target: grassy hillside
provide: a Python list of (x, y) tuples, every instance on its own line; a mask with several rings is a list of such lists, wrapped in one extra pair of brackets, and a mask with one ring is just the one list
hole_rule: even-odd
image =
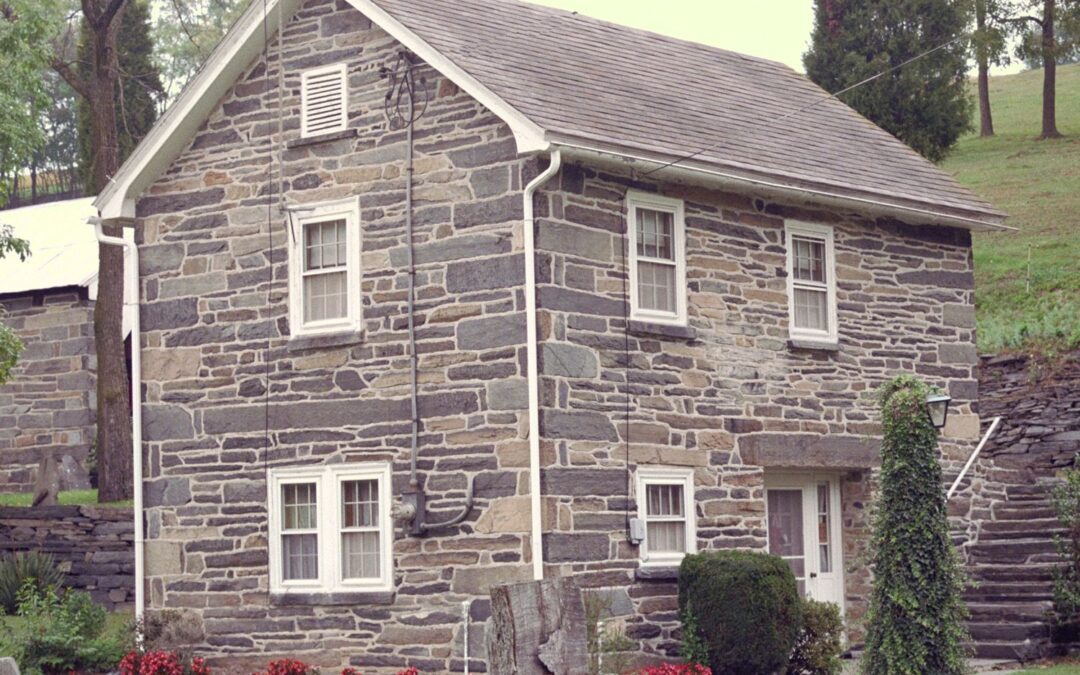
[(1020, 229), (1016, 232), (975, 236), (976, 296), (980, 352), (1033, 350), (1051, 353), (1080, 347), (1080, 64), (1058, 67), (1057, 124), (1066, 138), (1052, 141), (1034, 140), (1040, 131), (1042, 70), (991, 78), (991, 100), (997, 137), (983, 139), (974, 134), (963, 138), (943, 166), (977, 193), (1010, 214), (1009, 224)]

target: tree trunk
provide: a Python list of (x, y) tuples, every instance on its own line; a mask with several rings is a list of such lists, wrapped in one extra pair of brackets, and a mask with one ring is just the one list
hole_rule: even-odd
[(1048, 139), (1062, 137), (1056, 126), (1056, 65), (1057, 53), (1055, 39), (1055, 18), (1056, 0), (1045, 0), (1042, 27), (1042, 51), (1044, 70), (1042, 106), (1042, 126), (1041, 139)]
[[(124, 257), (122, 247), (99, 244), (98, 294), (94, 312), (94, 328), (97, 358), (97, 452), (99, 472), (99, 502), (131, 499), (133, 492), (130, 384), (128, 380), (122, 326), (124, 291)], [(94, 43), (94, 65), (92, 79), (89, 84), (93, 157), (92, 170), (94, 195), (99, 193), (120, 167), (114, 91), (118, 85), (117, 34), (119, 30), (121, 9), (109, 24), (91, 32)], [(123, 237), (122, 227), (105, 226), (105, 235)]]
[(978, 75), (978, 101), (980, 116), (980, 137), (986, 137), (994, 136), (993, 124), (989, 91), (988, 72), (989, 68), (988, 61), (988, 50), (985, 44), (986, 12), (986, 0), (975, 0), (977, 32), (979, 36), (976, 48), (976, 55)]
[(493, 675), (568, 675), (587, 671), (586, 619), (582, 595), (577, 583), (571, 576), (543, 580), (490, 587), (491, 615), (486, 625), (487, 661), (489, 672)]

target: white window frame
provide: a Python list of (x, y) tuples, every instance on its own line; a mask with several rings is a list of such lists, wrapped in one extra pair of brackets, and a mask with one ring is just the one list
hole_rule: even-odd
[[(348, 114), (348, 81), (347, 64), (343, 62), (311, 69), (301, 72), (301, 138), (311, 138), (343, 131), (347, 128)], [(309, 83), (312, 78), (334, 73), (341, 79), (341, 88), (340, 113), (339, 118), (332, 127), (323, 128), (313, 132), (309, 129), (308, 110)]]
[[(785, 232), (787, 287), (789, 318), (789, 337), (793, 339), (832, 344), (838, 343), (836, 271), (834, 243), (834, 231), (831, 226), (800, 221), (785, 221)], [(797, 237), (815, 239), (824, 242), (825, 259), (824, 263), (826, 278), (825, 284), (820, 284), (796, 280), (794, 274), (794, 250), (793, 239)], [(797, 288), (826, 291), (828, 329), (824, 331), (800, 327), (795, 325), (795, 292)]]
[[(290, 330), (292, 335), (314, 335), (341, 332), (360, 329), (362, 316), (360, 295), (361, 277), (361, 237), (359, 197), (312, 205), (306, 210), (290, 216), (289, 259), (289, 310)], [(338, 319), (304, 322), (304, 294), (303, 281), (306, 275), (304, 271), (304, 226), (340, 219), (346, 220), (346, 292), (346, 316)]]
[[(685, 326), (687, 322), (687, 305), (685, 223), (685, 206), (682, 200), (660, 196), (655, 194), (632, 190), (627, 192), (626, 201), (627, 225), (627, 246), (629, 258), (630, 319), (653, 323)], [(669, 213), (673, 214), (675, 279), (676, 312), (664, 312), (639, 307), (638, 294), (638, 268), (639, 258), (637, 250), (638, 223), (637, 212), (639, 208)], [(669, 264), (670, 261), (641, 257), (641, 261)]]
[[(638, 517), (642, 522), (646, 534), (639, 547), (641, 564), (645, 566), (677, 566), (687, 554), (697, 553), (695, 500), (694, 493), (694, 469), (685, 467), (638, 466), (635, 472), (635, 481), (638, 511)], [(647, 497), (646, 488), (650, 485), (677, 485), (683, 488), (686, 551), (680, 552), (662, 552), (650, 553), (648, 546), (648, 526)]]
[[(393, 588), (392, 551), (394, 533), (391, 515), (391, 469), (388, 463), (363, 463), (325, 466), (310, 466), (271, 469), (268, 499), (269, 521), (269, 554), (270, 590), (274, 593), (303, 592), (325, 592), (389, 591)], [(379, 578), (345, 579), (343, 574), (341, 538), (343, 526), (342, 517), (342, 503), (343, 483), (352, 480), (377, 480), (379, 494), (378, 521), (380, 548), (380, 574)], [(285, 580), (281, 546), (282, 525), (281, 494), (284, 484), (316, 483), (318, 526), (317, 532), (318, 578), (313, 580)]]

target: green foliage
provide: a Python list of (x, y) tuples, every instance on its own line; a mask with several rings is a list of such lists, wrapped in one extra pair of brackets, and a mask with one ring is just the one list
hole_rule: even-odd
[(1066, 530), (1066, 536), (1056, 536), (1055, 541), (1060, 555), (1065, 562), (1055, 573), (1053, 605), (1055, 623), (1061, 625), (1074, 625), (1080, 622), (1080, 455), (1078, 455), (1072, 467), (1062, 472), (1063, 483), (1055, 487), (1052, 497), (1059, 521)]
[(776, 672), (785, 666), (795, 642), (801, 621), (801, 607), (795, 578), (788, 565), (781, 558), (763, 553), (740, 551), (710, 551), (685, 557), (679, 569), (679, 603), (681, 611), (692, 613), (708, 652), (708, 664), (714, 673), (738, 675), (765, 675)]
[(786, 675), (838, 675), (842, 669), (842, 663), (840, 657), (843, 652), (842, 639), (844, 627), (838, 606), (834, 603), (820, 602), (805, 598), (802, 602), (802, 626), (787, 666)]
[[(803, 57), (809, 78), (829, 92), (837, 92), (955, 39), (966, 31), (968, 20), (967, 4), (948, 0), (815, 0), (815, 22), (810, 49)], [(971, 105), (966, 83), (968, 44), (961, 40), (887, 74), (842, 96), (845, 103), (935, 163), (944, 157), (970, 125)]]
[(708, 648), (702, 634), (695, 614), (692, 609), (693, 605), (692, 601), (688, 600), (685, 607), (680, 610), (680, 617), (682, 637), (680, 649), (680, 655), (685, 663), (705, 666), (709, 664)]
[[(150, 11), (146, 0), (129, 0), (123, 7), (117, 41), (117, 46), (120, 80), (116, 95), (117, 138), (121, 163), (128, 157), (138, 143), (150, 130), (157, 118), (159, 102), (164, 98), (164, 90), (154, 56), (154, 47), (150, 33)], [(77, 104), (79, 163), (83, 186), (93, 186), (93, 146), (90, 109), (87, 100), (80, 98)], [(84, 81), (92, 81), (92, 43), (89, 27), (84, 20), (79, 47), (79, 73)]]
[(1071, 63), (1080, 57), (1080, 0), (1057, 0), (1055, 8), (1054, 27), (1054, 41), (1047, 52), (1043, 43), (1042, 26), (1034, 20), (1023, 18), (1044, 19), (1044, 0), (999, 0), (1003, 3), (1002, 13), (1011, 17), (1010, 25), (1015, 38), (1015, 55), (1033, 68), (1042, 68), (1044, 57), (1049, 56), (1057, 63)]
[(1027, 351), (1050, 354), (1080, 347), (1080, 237), (1076, 236), (1075, 215), (1080, 209), (1080, 105), (1080, 65), (1058, 66), (1058, 128), (1067, 138), (1039, 142), (1042, 71), (1032, 71), (990, 78), (996, 136), (982, 139), (976, 133), (963, 137), (943, 167), (976, 193), (1010, 215), (1009, 224), (1020, 229), (1016, 232), (974, 233), (975, 290), (978, 347), (984, 353)]
[[(8, 327), (0, 322), (0, 386), (10, 380), (12, 371), (16, 364), (19, 356), (25, 348), (18, 336)], [(9, 255), (17, 255), (23, 262), (30, 254), (30, 246), (28, 241), (15, 236), (10, 225), (0, 224), (0, 259), (5, 259)], [(2, 124), (2, 114), (0, 114), (0, 124)], [(0, 29), (4, 22), (0, 21)], [(0, 97), (0, 105), (2, 105), (2, 97)]]
[[(42, 143), (42, 134), (38, 122), (40, 114), (50, 105), (45, 82), (40, 73), (48, 66), (53, 55), (52, 39), (62, 21), (62, 0), (6, 0), (0, 20), (0, 69), (4, 74), (4, 82), (0, 90), (0, 176), (10, 176), (20, 168), (28, 164), (34, 152)], [(0, 183), (0, 207), (6, 202), (7, 180)]]
[(153, 38), (157, 47), (155, 57), (166, 83), (166, 89), (170, 96), (175, 96), (199, 69), (229, 28), (247, 6), (243, 0), (172, 0), (159, 3)]
[(874, 581), (868, 618), (868, 631), (862, 669), (869, 675), (893, 675), (899, 673), (930, 673), (952, 675), (966, 672), (964, 643), (968, 638), (964, 623), (966, 608), (961, 597), (964, 581), (959, 559), (950, 540), (941, 470), (938, 457), (937, 434), (925, 410), (925, 400), (932, 390), (912, 375), (900, 375), (880, 389), (883, 431), (881, 476), (871, 543)]
[(104, 633), (108, 614), (103, 607), (94, 605), (87, 593), (71, 591), (59, 593), (54, 586), (41, 591), (29, 580), (19, 592), (18, 614), (26, 621), (13, 635), (14, 655), (22, 671), (30, 675), (49, 675), (73, 672), (103, 672), (115, 667), (128, 648), (130, 640)]
[(14, 614), (18, 607), (19, 593), (28, 582), (39, 592), (43, 592), (50, 587), (59, 587), (63, 583), (65, 574), (56, 566), (52, 555), (36, 551), (29, 551), (5, 555), (0, 561), (0, 610), (7, 614)]

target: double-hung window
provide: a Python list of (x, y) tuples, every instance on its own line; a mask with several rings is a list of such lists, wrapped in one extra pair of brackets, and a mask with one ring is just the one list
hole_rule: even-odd
[(683, 201), (631, 190), (627, 196), (627, 208), (629, 244), (629, 268), (631, 319), (657, 323), (685, 325), (687, 320), (687, 303), (684, 208)]
[(360, 240), (358, 199), (349, 199), (317, 205), (312, 210), (299, 212), (290, 220), (290, 324), (293, 335), (315, 334), (359, 329), (360, 325)]
[(296, 592), (377, 591), (389, 590), (392, 586), (391, 551), (393, 533), (390, 512), (390, 469), (388, 464), (348, 464), (342, 465), (276, 469), (271, 471), (271, 488), (269, 496), (271, 590), (280, 593)]
[(787, 264), (790, 336), (795, 339), (835, 343), (837, 339), (835, 267), (834, 256), (833, 231), (831, 227), (816, 224), (787, 221), (786, 229)]
[(648, 565), (677, 565), (687, 553), (695, 553), (697, 549), (694, 502), (693, 469), (649, 467), (639, 466), (636, 472), (638, 516), (645, 524), (645, 537), (640, 546), (641, 560)]

